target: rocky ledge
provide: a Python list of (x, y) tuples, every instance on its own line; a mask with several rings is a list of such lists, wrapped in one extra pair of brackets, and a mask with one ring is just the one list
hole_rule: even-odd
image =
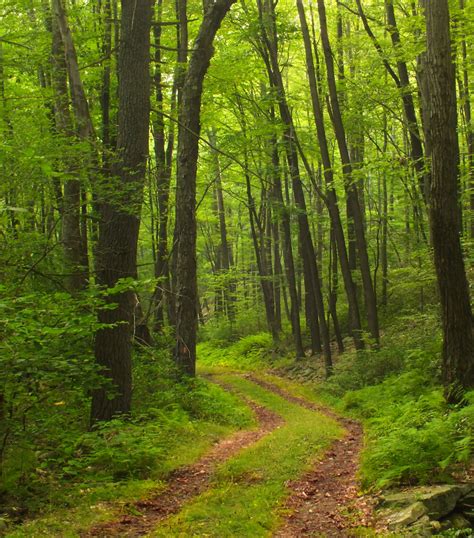
[(380, 497), (379, 508), (380, 518), (390, 531), (396, 532), (397, 536), (424, 537), (435, 536), (443, 531), (451, 529), (464, 530), (459, 536), (474, 537), (474, 483), (467, 484), (447, 485), (440, 485), (411, 488), (386, 493)]

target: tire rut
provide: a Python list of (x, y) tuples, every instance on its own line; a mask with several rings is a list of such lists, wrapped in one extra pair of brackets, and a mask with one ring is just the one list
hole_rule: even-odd
[(372, 510), (369, 503), (358, 495), (359, 486), (357, 476), (360, 454), (363, 444), (363, 429), (359, 422), (339, 416), (330, 409), (290, 394), (276, 385), (252, 375), (246, 375), (246, 378), (262, 387), (279, 395), (289, 401), (305, 408), (317, 411), (335, 420), (345, 428), (345, 435), (334, 442), (321, 458), (316, 461), (309, 471), (299, 478), (288, 483), (289, 495), (281, 508), (290, 514), (273, 535), (276, 538), (290, 538), (306, 536), (314, 536), (346, 538), (350, 535), (350, 529), (356, 527), (372, 527)]
[[(210, 485), (212, 476), (218, 465), (224, 462), (242, 450), (251, 446), (283, 424), (283, 419), (279, 416), (266, 408), (241, 396), (254, 412), (258, 422), (258, 428), (253, 430), (239, 431), (227, 438), (220, 441), (205, 455), (195, 463), (178, 469), (168, 477), (166, 489), (153, 497), (134, 503), (131, 507), (140, 515), (125, 515), (114, 521), (98, 525), (81, 534), (82, 538), (100, 537), (105, 538), (118, 536), (123, 537), (134, 537), (146, 535), (160, 524), (165, 519), (179, 512), (186, 503), (206, 490)], [(226, 390), (231, 390), (228, 386), (224, 386)]]

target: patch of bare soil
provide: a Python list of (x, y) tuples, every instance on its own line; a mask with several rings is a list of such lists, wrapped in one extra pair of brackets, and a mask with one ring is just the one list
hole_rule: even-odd
[(373, 523), (371, 502), (358, 495), (358, 483), (357, 476), (360, 454), (363, 444), (363, 431), (361, 425), (356, 421), (340, 417), (329, 409), (290, 394), (276, 385), (250, 375), (250, 380), (292, 402), (309, 409), (315, 410), (338, 421), (346, 430), (344, 437), (335, 441), (324, 455), (312, 467), (304, 476), (288, 483), (289, 495), (282, 508), (289, 514), (283, 524), (273, 535), (278, 538), (289, 538), (307, 536), (336, 537), (347, 538), (354, 527), (372, 527)]
[(101, 537), (131, 537), (142, 536), (152, 531), (164, 519), (178, 512), (187, 502), (207, 489), (214, 471), (217, 466), (242, 450), (250, 446), (275, 429), (283, 423), (282, 418), (265, 408), (250, 401), (246, 403), (253, 409), (258, 421), (258, 428), (254, 430), (237, 432), (228, 438), (218, 442), (211, 451), (194, 464), (180, 468), (170, 475), (166, 489), (155, 496), (133, 504), (131, 508), (137, 515), (124, 515), (120, 519), (99, 525), (82, 534), (82, 538)]

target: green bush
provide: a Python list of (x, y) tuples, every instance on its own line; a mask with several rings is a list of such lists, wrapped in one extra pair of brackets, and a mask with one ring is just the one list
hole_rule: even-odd
[(450, 408), (444, 401), (442, 390), (433, 383), (433, 379), (427, 370), (421, 371), (416, 369), (387, 379), (381, 384), (347, 392), (343, 399), (343, 405), (346, 410), (364, 419), (367, 427), (367, 445), (363, 455), (362, 466), (362, 475), (365, 486), (385, 487), (394, 484), (408, 484), (433, 482), (448, 479), (449, 465), (468, 462), (473, 452), (474, 420), (474, 408), (472, 394), (468, 395), (470, 403), (461, 407)]
[(264, 367), (268, 367), (271, 361), (274, 345), (271, 337), (268, 333), (262, 332), (251, 336), (247, 336), (232, 344), (226, 346), (225, 342), (213, 341), (208, 341), (200, 343), (197, 351), (199, 363), (209, 366), (225, 366), (240, 370), (249, 370)]
[(68, 294), (35, 292), (13, 298), (5, 293), (0, 305), (5, 314), (1, 323), (0, 362), (2, 377), (0, 388), (9, 411), (0, 423), (0, 445), (5, 447), (1, 458), (0, 481), (0, 512), (33, 513), (41, 509), (45, 502), (64, 503), (69, 491), (80, 488), (81, 484), (94, 487), (120, 481), (161, 477), (168, 471), (176, 446), (187, 442), (193, 447), (200, 438), (202, 429), (210, 432), (243, 427), (252, 422), (252, 413), (241, 401), (214, 384), (200, 379), (179, 379), (169, 351), (171, 342), (165, 338), (159, 338), (154, 348), (135, 350), (133, 364), (134, 372), (133, 416), (126, 420), (116, 419), (88, 432), (90, 393), (103, 379), (97, 375), (93, 357), (92, 336), (97, 327), (96, 315), (91, 308), (98, 299), (90, 296), (73, 299)]

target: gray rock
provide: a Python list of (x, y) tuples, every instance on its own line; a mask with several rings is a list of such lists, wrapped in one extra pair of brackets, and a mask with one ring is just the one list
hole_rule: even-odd
[(456, 512), (441, 520), (442, 530), (449, 530), (447, 529), (457, 530), (470, 529), (471, 527), (470, 522), (460, 513)]
[(439, 519), (447, 515), (454, 510), (458, 502), (462, 497), (466, 497), (472, 489), (472, 485), (438, 485), (434, 486), (413, 488), (406, 491), (385, 495), (382, 500), (383, 506), (390, 507), (401, 507), (410, 505), (417, 502), (421, 502), (427, 508), (427, 513), (431, 519)]
[(394, 513), (389, 516), (387, 522), (390, 529), (395, 529), (408, 526), (414, 523), (427, 514), (427, 510), (424, 504), (420, 502), (416, 502), (400, 511)]
[(432, 522), (429, 517), (430, 516), (425, 515), (420, 518), (413, 526), (409, 527), (409, 536), (420, 538), (431, 537), (433, 534), (434, 529), (433, 528)]

